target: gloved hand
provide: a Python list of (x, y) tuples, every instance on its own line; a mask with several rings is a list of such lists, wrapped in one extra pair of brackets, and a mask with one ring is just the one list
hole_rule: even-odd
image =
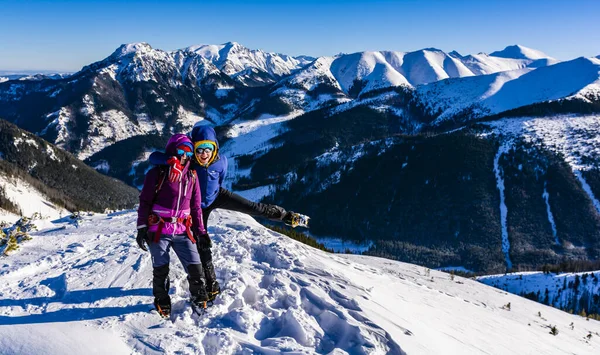
[(182, 175), (183, 167), (177, 157), (171, 157), (167, 160), (167, 164), (170, 166), (169, 171), (168, 177), (170, 182), (177, 182), (181, 181)]
[(148, 237), (148, 227), (144, 227), (139, 229), (138, 228), (136, 240), (140, 248), (145, 251), (148, 251), (146, 244), (149, 242)]
[(208, 233), (208, 232), (205, 231), (204, 233), (201, 233), (196, 237), (197, 243), (208, 248), (211, 248), (212, 246), (212, 242)]

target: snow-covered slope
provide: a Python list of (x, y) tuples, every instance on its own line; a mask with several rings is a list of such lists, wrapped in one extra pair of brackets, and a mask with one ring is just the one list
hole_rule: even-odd
[(583, 309), (587, 313), (593, 313), (597, 314), (600, 309), (600, 283), (598, 279), (600, 275), (599, 271), (593, 272), (567, 273), (557, 274), (553, 273), (531, 272), (514, 273), (501, 275), (494, 275), (479, 277), (478, 280), (488, 285), (493, 286), (514, 294), (525, 295), (545, 304), (548, 304), (567, 311), (571, 311), (578, 315)]
[(489, 55), (491, 56), (514, 59), (534, 60), (541, 59), (546, 59), (551, 58), (543, 52), (534, 49), (519, 45), (510, 45), (512, 46), (507, 46), (504, 50), (493, 52)]
[[(510, 47), (490, 55), (482, 53), (474, 55), (462, 56), (456, 52), (446, 53), (436, 48), (427, 48), (412, 52), (379, 51), (375, 52), (361, 52), (350, 54), (344, 54), (333, 57), (321, 57), (278, 83), (270, 95), (279, 97), (296, 109), (311, 110), (317, 107), (331, 104), (332, 100), (342, 103), (349, 98), (355, 98), (370, 91), (400, 86), (411, 88), (419, 88), (427, 84), (439, 82), (445, 79), (462, 78), (545, 67), (559, 62), (538, 51), (520, 46), (514, 46), (515, 50)], [(486, 86), (487, 82), (483, 79), (483, 84), (479, 83), (477, 87)], [(511, 78), (517, 74), (506, 74)]]
[[(0, 290), (0, 347), (4, 353), (42, 353), (49, 354), (76, 353), (124, 353), (238, 354), (257, 353), (406, 354), (505, 354), (509, 353), (594, 354), (600, 346), (600, 323), (569, 314), (484, 285), (478, 282), (408, 264), (368, 257), (328, 254), (305, 246), (264, 228), (248, 217), (235, 213), (217, 211), (211, 218), (210, 232), (214, 241), (214, 260), (223, 291), (203, 318), (192, 314), (186, 302), (186, 281), (179, 263), (172, 259), (172, 289), (174, 312), (171, 320), (164, 321), (149, 311), (151, 300), (151, 266), (149, 254), (138, 250), (132, 234), (135, 227), (135, 213), (127, 212), (85, 217), (81, 226), (66, 225), (64, 230), (51, 229), (35, 233), (33, 240), (21, 245), (21, 251), (4, 260)], [(549, 334), (550, 326), (557, 326), (558, 336)], [(510, 310), (502, 309), (510, 302)]]
[(494, 114), (532, 104), (575, 97), (585, 100), (598, 97), (600, 92), (600, 60), (593, 58), (581, 58), (536, 69), (528, 68), (472, 77), (441, 81), (417, 87), (417, 94), (428, 109), (438, 115), (437, 121), (441, 122), (466, 110), (472, 110), (473, 116), (480, 116)]
[(600, 138), (597, 133), (600, 129), (600, 115), (560, 115), (539, 118), (533, 117), (519, 117), (499, 120), (483, 123), (491, 128), (491, 132), (510, 144), (514, 143), (516, 139), (523, 139), (528, 143), (532, 143), (561, 155), (574, 171), (584, 171), (600, 167)]
[(428, 48), (412, 52), (395, 52), (391, 51), (369, 52), (361, 52), (333, 57), (321, 57), (289, 79), (290, 83), (300, 85), (308, 90), (315, 86), (314, 80), (320, 78), (325, 80), (334, 78), (337, 84), (347, 94), (356, 81), (364, 81), (362, 88), (363, 92), (383, 87), (403, 85), (416, 86), (450, 78), (472, 76), (525, 68), (542, 66), (544, 59), (547, 65), (558, 62), (536, 50), (518, 46), (528, 56), (508, 55), (512, 53), (509, 46), (503, 51), (493, 53), (489, 55), (485, 54), (462, 56), (455, 52), (448, 54), (438, 49)]
[(139, 191), (115, 179), (102, 175), (73, 156), (31, 133), (23, 130), (4, 120), (0, 119), (0, 177), (6, 201), (13, 201), (5, 205), (6, 209), (16, 214), (23, 214), (29, 218), (33, 212), (40, 212), (46, 217), (58, 217), (62, 210), (56, 207), (57, 204), (71, 211), (81, 210), (88, 211), (103, 211), (107, 208), (115, 209), (130, 208), (138, 202)]
[[(28, 183), (17, 178), (4, 175), (0, 175), (0, 187), (4, 193), (4, 197), (11, 201), (21, 212), (23, 216), (30, 217), (35, 213), (39, 214), (43, 218), (55, 219), (64, 216), (70, 212), (65, 209), (57, 206), (49, 200), (49, 198)], [(20, 218), (15, 214), (3, 210), (0, 214), (0, 220), (13, 222)]]

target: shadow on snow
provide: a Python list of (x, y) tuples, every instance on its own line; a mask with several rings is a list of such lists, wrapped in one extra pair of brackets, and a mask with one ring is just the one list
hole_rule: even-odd
[[(138, 304), (119, 307), (83, 308), (75, 308), (63, 309), (53, 312), (12, 317), (10, 316), (0, 316), (0, 325), (28, 324), (75, 321), (95, 319), (141, 312), (146, 312), (151, 308), (146, 304)], [(64, 291), (59, 288), (54, 296), (46, 297), (40, 297), (25, 299), (0, 299), (0, 307), (20, 306), (25, 309), (29, 306), (41, 306), (56, 302), (67, 304), (93, 303), (99, 300), (129, 296), (152, 296), (152, 290), (148, 288), (124, 290), (119, 287), (113, 287), (111, 288), (106, 288), (87, 290)]]

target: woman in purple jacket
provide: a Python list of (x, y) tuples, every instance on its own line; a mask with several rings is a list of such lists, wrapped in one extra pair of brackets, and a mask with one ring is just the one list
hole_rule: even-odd
[(137, 225), (138, 232), (137, 241), (140, 248), (147, 252), (146, 243), (152, 256), (153, 270), (153, 283), (154, 305), (161, 316), (170, 317), (171, 303), (168, 293), (170, 284), (168, 275), (170, 258), (169, 252), (172, 247), (188, 275), (192, 306), (205, 309), (208, 298), (206, 288), (206, 282), (199, 255), (195, 243), (199, 238), (208, 238), (203, 222), (201, 204), (201, 194), (198, 179), (194, 170), (189, 168), (191, 159), (193, 155), (193, 145), (189, 138), (182, 134), (175, 134), (168, 142), (166, 146), (166, 153), (178, 160), (183, 168), (180, 179), (172, 182), (167, 176), (167, 170), (163, 167), (155, 167), (147, 172), (140, 196)]
[[(262, 217), (277, 221), (282, 221), (287, 224), (291, 224), (293, 216), (298, 215), (291, 211), (287, 211), (280, 206), (253, 202), (222, 187), (227, 170), (227, 158), (219, 153), (219, 145), (216, 133), (212, 127), (204, 125), (196, 125), (190, 134), (195, 146), (194, 152), (196, 160), (191, 162), (191, 169), (196, 171), (202, 192), (201, 206), (203, 211), (203, 222), (206, 227), (210, 213), (215, 209), (225, 209)], [(212, 259), (210, 235), (206, 234), (198, 238), (197, 246), (207, 283), (207, 290), (209, 294), (209, 299), (213, 299), (220, 291), (220, 286), (217, 280)], [(180, 178), (182, 169), (178, 160), (174, 159), (168, 154), (160, 152), (153, 152), (149, 158), (151, 163), (169, 170), (168, 181), (176, 181)]]

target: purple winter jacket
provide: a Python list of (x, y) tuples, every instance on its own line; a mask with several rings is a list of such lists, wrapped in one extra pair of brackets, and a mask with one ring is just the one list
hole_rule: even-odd
[[(145, 178), (143, 187), (140, 194), (140, 202), (138, 210), (138, 214), (137, 225), (138, 229), (149, 225), (148, 216), (152, 213), (156, 214), (162, 217), (170, 217), (185, 218), (191, 214), (192, 220), (192, 225), (191, 229), (194, 236), (206, 233), (202, 220), (201, 197), (201, 193), (197, 176), (194, 180), (188, 172), (190, 164), (189, 161), (185, 166), (182, 173), (182, 178), (180, 182), (170, 182), (168, 178), (168, 171), (164, 177), (164, 181), (158, 195), (154, 198), (155, 191), (159, 177), (160, 167), (156, 167), (148, 171)], [(169, 139), (165, 151), (170, 156), (175, 156), (177, 147), (188, 142), (192, 144), (189, 138), (182, 134), (176, 134)], [(185, 223), (165, 223), (161, 234), (186, 234), (186, 229)], [(156, 232), (158, 224), (149, 226), (148, 232)]]

